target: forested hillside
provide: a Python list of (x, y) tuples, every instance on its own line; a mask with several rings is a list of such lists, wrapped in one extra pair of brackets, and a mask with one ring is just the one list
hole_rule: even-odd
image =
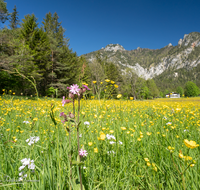
[[(17, 8), (15, 7), (10, 15), (5, 14), (6, 19), (9, 19), (10, 24), (10, 28), (4, 27), (0, 32), (0, 76), (1, 80), (0, 87), (2, 89), (11, 89), (18, 94), (23, 93), (29, 95), (34, 93), (34, 89), (32, 83), (35, 83), (40, 95), (47, 95), (50, 87), (58, 90), (60, 94), (66, 91), (66, 87), (83, 79), (88, 82), (89, 77), (85, 77), (88, 73), (82, 71), (83, 67), (89, 69), (87, 63), (84, 58), (80, 58), (68, 46), (68, 40), (64, 35), (65, 30), (62, 26), (57, 13), (47, 13), (40, 27), (34, 14), (26, 15), (23, 20), (19, 23)], [(2, 18), (1, 20), (2, 24), (5, 18)]]

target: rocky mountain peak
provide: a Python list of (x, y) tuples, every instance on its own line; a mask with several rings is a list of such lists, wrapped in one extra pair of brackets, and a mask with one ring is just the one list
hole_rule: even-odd
[(189, 34), (185, 34), (182, 40), (181, 38), (178, 42), (178, 45), (182, 46), (183, 45), (184, 46), (193, 45), (191, 44), (195, 42), (196, 44), (198, 42), (200, 38), (200, 34), (197, 32), (193, 32)]
[[(137, 50), (131, 50), (129, 51), (124, 49), (122, 45), (116, 44), (110, 44), (100, 50), (102, 58), (106, 57), (107, 61), (116, 64), (120, 68), (122, 72), (127, 68), (133, 69), (137, 75), (146, 79), (153, 78), (163, 73), (168, 70), (178, 70), (186, 67), (188, 71), (189, 70), (200, 65), (200, 32), (192, 32), (192, 33), (184, 35), (184, 37), (179, 40), (177, 46), (174, 46), (170, 43), (166, 46), (167, 48), (156, 49), (156, 50), (138, 47)], [(95, 52), (92, 52), (86, 55), (87, 60), (91, 63), (95, 60)], [(175, 77), (179, 76), (176, 73), (174, 76)]]
[(174, 46), (170, 43), (169, 42), (168, 47)]
[(125, 51), (124, 47), (122, 45), (116, 44), (108, 44), (105, 48), (101, 48), (105, 50), (103, 51), (114, 51), (115, 52), (119, 50), (124, 51)]

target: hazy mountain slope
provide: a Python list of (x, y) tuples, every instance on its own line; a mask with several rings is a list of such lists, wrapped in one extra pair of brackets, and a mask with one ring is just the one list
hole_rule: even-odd
[[(197, 66), (200, 62), (200, 32), (192, 32), (192, 33), (184, 35), (184, 38), (179, 40), (177, 47), (170, 44), (160, 49), (155, 50), (144, 48), (138, 48), (134, 50), (129, 51), (124, 49), (122, 45), (116, 44), (110, 44), (103, 48), (99, 50), (101, 56), (114, 63), (120, 67), (122, 71), (128, 67), (133, 69), (140, 76), (146, 79), (153, 78), (160, 75), (165, 72), (165, 73), (169, 70), (170, 72), (184, 68), (188, 70)], [(86, 58), (91, 63), (95, 58), (97, 51), (85, 54)]]

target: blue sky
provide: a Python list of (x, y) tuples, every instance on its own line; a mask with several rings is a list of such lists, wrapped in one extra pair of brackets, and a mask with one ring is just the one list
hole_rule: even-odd
[(60, 21), (62, 21), (62, 25), (66, 30), (65, 37), (69, 38), (70, 48), (79, 55), (98, 50), (111, 43), (114, 44), (118, 43), (128, 50), (136, 49), (137, 47), (155, 49), (159, 49), (171, 43), (173, 45), (177, 45), (179, 39), (191, 32), (200, 32), (200, 0), (56, 0), (6, 0), (9, 12), (13, 12), (14, 5), (16, 5), (19, 15), (20, 21), (25, 15), (34, 13), (38, 19), (38, 23), (41, 23), (47, 12), (57, 12)]

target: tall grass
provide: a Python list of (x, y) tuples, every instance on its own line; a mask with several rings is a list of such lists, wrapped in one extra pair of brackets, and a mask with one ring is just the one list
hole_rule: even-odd
[[(187, 98), (171, 100), (161, 99), (150, 101), (110, 100), (81, 100), (80, 123), (80, 146), (87, 150), (88, 154), (82, 166), (82, 176), (84, 189), (90, 190), (95, 189), (169, 189), (179, 190), (186, 189), (200, 189), (200, 167), (198, 162), (200, 153), (199, 148), (190, 149), (184, 145), (184, 139), (192, 140), (199, 143), (200, 123), (199, 115), (200, 107), (200, 99), (196, 98), (193, 99)], [(68, 104), (62, 107), (61, 100), (55, 100), (46, 98), (38, 100), (27, 100), (16, 96), (8, 97), (4, 96), (0, 98), (0, 188), (5, 190), (10, 189), (70, 189), (80, 189), (79, 172), (78, 166), (73, 165), (72, 170), (72, 178), (70, 181), (70, 166), (69, 155), (70, 151), (72, 155), (72, 160), (76, 160), (78, 155), (77, 146), (77, 138), (75, 126), (71, 126), (71, 151), (69, 144), (68, 131), (66, 127), (70, 127), (69, 123), (62, 124), (59, 115), (63, 110), (66, 113), (73, 110), (72, 104)], [(28, 176), (19, 182), (19, 167), (22, 165), (21, 160), (25, 158), (29, 158), (34, 161), (36, 168), (30, 171), (27, 166), (22, 171)], [(54, 112), (57, 125), (53, 123), (50, 116), (51, 104), (55, 105)], [(39, 141), (29, 146), (26, 140), (31, 137), (38, 136)], [(183, 155), (192, 157), (191, 161), (180, 157), (180, 150)], [(116, 139), (109, 139), (105, 135), (113, 135)], [(84, 121), (88, 121), (91, 125), (84, 125)], [(30, 123), (22, 123), (27, 120)]]

